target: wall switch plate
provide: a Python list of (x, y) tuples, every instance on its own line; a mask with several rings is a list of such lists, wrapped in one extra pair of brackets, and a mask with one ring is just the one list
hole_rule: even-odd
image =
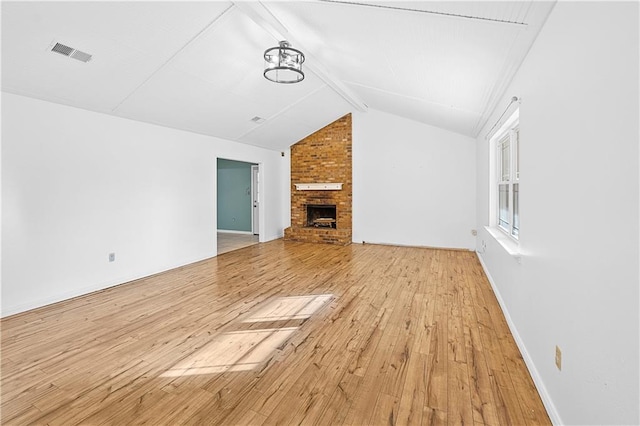
[(109, 257), (109, 262), (114, 262), (115, 260), (115, 253), (110, 253), (108, 259)]
[(562, 363), (562, 353), (559, 347), (556, 344), (555, 351), (555, 364), (559, 371), (561, 371)]
[(471, 233), (473, 236), (477, 236), (477, 231), (476, 229), (472, 229), (471, 232)]

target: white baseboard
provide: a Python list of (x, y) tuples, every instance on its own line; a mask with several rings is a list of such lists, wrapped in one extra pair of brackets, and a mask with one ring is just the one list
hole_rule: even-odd
[(480, 252), (476, 251), (477, 256), (492, 288), (507, 322), (508, 326), (521, 353), (524, 361), (527, 367), (545, 407), (550, 419), (554, 425), (562, 425), (563, 423), (559, 414), (545, 386), (543, 381), (538, 372), (533, 361), (527, 351), (524, 342), (520, 336), (514, 323), (511, 318), (507, 307), (482, 257)]
[(260, 234), (260, 237), (259, 242), (263, 243), (279, 239), (284, 238), (284, 233), (283, 231), (279, 233), (274, 235), (268, 235)]
[(373, 241), (352, 240), (352, 244), (359, 244), (380, 245), (397, 247), (420, 248), (439, 250), (464, 251), (470, 251), (472, 252), (476, 250), (473, 248), (451, 247), (434, 246), (420, 245), (416, 245), (400, 243), (379, 242)]
[(219, 233), (240, 234), (249, 235), (254, 235), (253, 232), (249, 231), (228, 230), (219, 229), (216, 231)]

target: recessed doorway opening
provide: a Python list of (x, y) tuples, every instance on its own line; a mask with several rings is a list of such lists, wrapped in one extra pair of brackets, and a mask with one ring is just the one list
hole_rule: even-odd
[(258, 243), (260, 231), (260, 166), (256, 163), (218, 158), (216, 175), (217, 181), (217, 208), (216, 224), (217, 234), (217, 255)]

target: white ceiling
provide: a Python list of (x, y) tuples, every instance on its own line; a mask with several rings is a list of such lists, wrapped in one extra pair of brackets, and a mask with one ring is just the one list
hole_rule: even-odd
[[(4, 91), (277, 150), (282, 150), (348, 112), (373, 108), (474, 137), (479, 132), (528, 51), (554, 3), (537, 1), (459, 2), (355, 2), (345, 1), (250, 2), (2, 2), (2, 87)], [(285, 38), (306, 54), (304, 82), (290, 85), (272, 83), (263, 78), (263, 51)], [(94, 55), (87, 64), (49, 51), (55, 41)], [(257, 115), (266, 119), (261, 125), (250, 120)]]

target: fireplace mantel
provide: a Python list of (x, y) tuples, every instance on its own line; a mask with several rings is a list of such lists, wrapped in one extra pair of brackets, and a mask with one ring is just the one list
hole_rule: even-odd
[(299, 184), (295, 184), (297, 190), (342, 190), (342, 183), (301, 183)]

